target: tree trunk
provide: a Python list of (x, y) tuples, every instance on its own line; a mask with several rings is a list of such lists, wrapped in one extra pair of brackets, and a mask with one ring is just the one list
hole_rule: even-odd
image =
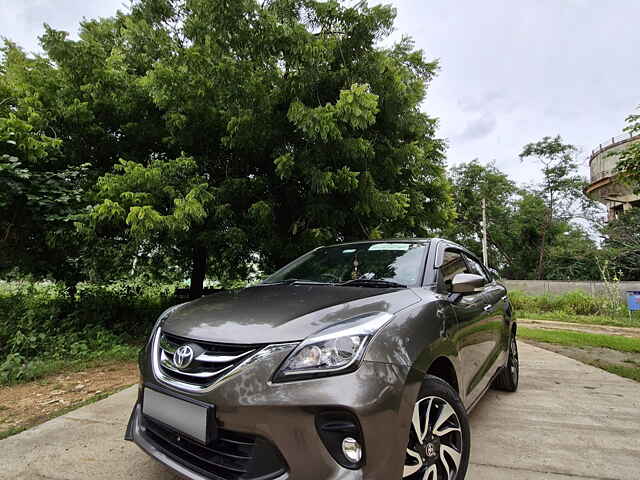
[(194, 246), (192, 254), (192, 269), (189, 295), (191, 300), (201, 297), (203, 292), (203, 285), (207, 270), (207, 248), (203, 246)]
[(542, 233), (542, 237), (537, 269), (536, 274), (536, 280), (543, 280), (544, 270), (544, 260), (545, 248), (545, 244), (546, 228)]
[(544, 272), (544, 259), (546, 243), (546, 234), (551, 225), (551, 221), (552, 219), (548, 217), (543, 227), (539, 257), (537, 269), (536, 274), (536, 280), (543, 280)]

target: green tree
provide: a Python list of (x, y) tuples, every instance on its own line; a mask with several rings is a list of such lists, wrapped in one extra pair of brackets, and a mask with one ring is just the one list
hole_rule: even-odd
[(505, 174), (496, 168), (494, 164), (482, 165), (477, 159), (452, 168), (450, 177), (453, 188), (453, 197), (457, 215), (455, 221), (447, 231), (446, 236), (453, 239), (477, 252), (481, 252), (482, 224), (482, 200), (486, 199), (488, 252), (490, 265), (503, 272), (513, 261), (514, 246), (513, 218), (515, 214), (518, 189), (514, 182)]
[[(11, 112), (0, 118), (0, 272), (18, 268), (21, 272), (38, 276), (53, 276), (72, 284), (78, 280), (77, 253), (70, 249), (70, 228), (68, 217), (79, 204), (83, 191), (79, 183), (84, 174), (84, 166), (67, 167), (60, 157), (60, 140), (46, 136), (38, 126), (41, 122), (37, 113), (32, 111), (29, 116), (30, 122), (21, 119)], [(58, 269), (52, 270), (52, 263)]]
[[(625, 150), (621, 152), (617, 168), (624, 178), (630, 183), (633, 188), (635, 193), (640, 193), (640, 142), (633, 142)], [(627, 125), (624, 130), (633, 136), (640, 135), (640, 114), (631, 114), (626, 119)]]
[(446, 233), (447, 237), (453, 238), (477, 252), (481, 252), (482, 220), (481, 201), (486, 198), (488, 224), (487, 231), (490, 265), (509, 278), (525, 279), (536, 277), (542, 239), (542, 232), (546, 232), (545, 279), (589, 279), (598, 278), (596, 259), (598, 252), (594, 242), (580, 227), (570, 223), (570, 216), (558, 215), (549, 226), (547, 201), (538, 188), (530, 189), (520, 188), (506, 175), (491, 164), (484, 166), (475, 160), (453, 168), (451, 172), (454, 200), (457, 212), (456, 220)]
[(610, 221), (603, 227), (602, 232), (604, 237), (603, 250), (615, 271), (621, 273), (624, 280), (640, 280), (640, 209), (635, 208), (623, 213), (617, 218)]
[(526, 162), (535, 161), (542, 166), (543, 181), (536, 187), (536, 192), (544, 201), (546, 210), (544, 222), (540, 226), (540, 241), (537, 258), (536, 279), (543, 279), (545, 271), (545, 259), (546, 251), (555, 222), (566, 222), (582, 214), (591, 204), (583, 194), (583, 189), (586, 184), (586, 180), (578, 174), (578, 167), (575, 158), (576, 148), (572, 145), (564, 143), (559, 135), (555, 137), (545, 137), (539, 141), (525, 145), (520, 155), (521, 161)]
[[(85, 22), (78, 42), (66, 41), (66, 34), (47, 27), (41, 41), (45, 54), (29, 56), (13, 43), (6, 41), (0, 52), (0, 121), (3, 133), (0, 147), (4, 171), (2, 185), (5, 196), (0, 217), (4, 230), (0, 274), (19, 268), (19, 273), (62, 279), (70, 286), (88, 275), (92, 278), (119, 275), (129, 270), (135, 249), (115, 236), (108, 241), (94, 237), (90, 243), (77, 234), (71, 217), (92, 202), (91, 187), (100, 175), (110, 170), (121, 156), (150, 156), (167, 134), (161, 131), (163, 123), (150, 98), (142, 96), (135, 65), (118, 62), (119, 52), (114, 35), (119, 19)], [(22, 177), (18, 180), (14, 171), (18, 161)], [(129, 267), (125, 266), (123, 259), (128, 259)]]
[[(173, 243), (193, 253), (192, 272), (204, 271), (207, 257), (214, 256), (213, 269), (218, 276), (230, 275), (256, 257), (268, 270), (321, 243), (394, 234), (422, 234), (444, 225), (450, 215), (447, 184), (443, 172), (443, 143), (435, 138), (435, 121), (419, 111), (426, 85), (437, 65), (426, 61), (407, 39), (387, 50), (375, 45), (392, 30), (394, 12), (390, 7), (344, 6), (337, 2), (288, 1), (224, 3), (211, 0), (198, 2), (169, 1), (161, 2), (141, 1), (135, 5), (129, 20), (134, 48), (144, 51), (158, 48), (156, 60), (139, 81), (162, 114), (168, 134), (167, 143), (192, 159), (203, 179), (206, 202), (194, 198), (203, 214), (197, 218), (176, 217), (172, 229), (188, 232), (184, 241)], [(145, 239), (155, 238), (164, 228), (164, 212), (147, 200), (130, 206), (106, 192), (100, 194), (107, 197), (95, 210), (116, 212), (124, 208), (128, 219), (135, 208), (145, 208), (150, 222), (145, 226)], [(203, 276), (192, 275), (193, 294), (197, 296)], [(146, 187), (137, 186), (130, 194), (150, 193)], [(165, 158), (177, 158), (170, 151)], [(154, 39), (143, 33), (153, 31)]]
[(549, 280), (596, 280), (601, 278), (598, 263), (602, 252), (598, 249), (593, 239), (580, 227), (567, 223), (560, 223), (556, 225), (556, 231), (553, 242), (549, 244), (547, 254), (545, 258), (545, 278)]
[(96, 245), (108, 241), (153, 263), (160, 259), (192, 274), (192, 295), (198, 295), (206, 272), (228, 280), (244, 275), (249, 264), (256, 261), (268, 271), (317, 244), (358, 238), (400, 235), (426, 235), (447, 225), (453, 214), (444, 167), (444, 142), (435, 136), (437, 121), (420, 110), (427, 86), (438, 67), (406, 38), (389, 47), (379, 46), (392, 30), (396, 12), (389, 6), (346, 5), (337, 1), (287, 0), (256, 1), (188, 0), (139, 0), (128, 11), (112, 18), (82, 22), (79, 40), (68, 40), (65, 33), (47, 27), (41, 41), (45, 54), (27, 67), (14, 47), (5, 59), (18, 100), (14, 109), (23, 116), (27, 103), (32, 104), (62, 141), (61, 156), (70, 167), (91, 163), (86, 184), (96, 184), (94, 192), (82, 198), (90, 207), (76, 218), (80, 231)]
[(512, 231), (513, 248), (510, 262), (502, 272), (507, 278), (522, 279), (534, 278), (536, 268), (540, 242), (540, 232), (544, 223), (546, 210), (543, 199), (535, 193), (525, 190), (521, 190), (515, 204), (514, 215), (510, 222)]

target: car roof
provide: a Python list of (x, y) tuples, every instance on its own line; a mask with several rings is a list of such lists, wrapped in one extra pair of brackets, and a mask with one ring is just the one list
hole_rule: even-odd
[(325, 245), (317, 248), (340, 246), (354, 244), (371, 243), (419, 243), (426, 244), (430, 243), (434, 239), (428, 238), (389, 238), (387, 239), (379, 239), (373, 240), (369, 239), (352, 241), (348, 242), (343, 242)]

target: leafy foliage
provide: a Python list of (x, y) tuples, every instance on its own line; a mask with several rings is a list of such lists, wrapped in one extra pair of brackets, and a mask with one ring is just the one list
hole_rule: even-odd
[[(207, 273), (226, 280), (247, 276), (248, 265), (257, 262), (268, 271), (320, 243), (367, 237), (426, 235), (446, 225), (454, 215), (444, 171), (444, 142), (435, 136), (436, 120), (419, 110), (428, 84), (438, 68), (405, 38), (388, 48), (379, 45), (391, 33), (396, 12), (388, 6), (347, 5), (337, 1), (285, 0), (224, 2), (220, 0), (137, 0), (128, 11), (106, 19), (83, 21), (78, 41), (47, 26), (41, 40), (44, 56), (28, 57), (13, 44), (6, 43), (1, 68), (0, 92), (8, 91), (0, 118), (10, 114), (32, 126), (33, 141), (45, 142), (46, 160), (56, 159), (56, 170), (79, 191), (72, 209), (57, 209), (62, 222), (60, 235), (79, 248), (75, 271), (100, 281), (119, 277), (129, 269), (172, 264), (183, 276), (190, 271), (196, 294)], [(5, 173), (14, 183), (25, 174), (23, 160)], [(89, 165), (80, 178), (69, 181), (70, 170)], [(63, 259), (51, 263), (48, 275), (59, 269)], [(72, 217), (82, 236), (70, 228)]]
[(536, 187), (536, 192), (544, 201), (546, 210), (544, 220), (540, 229), (540, 245), (536, 270), (536, 279), (544, 278), (547, 251), (547, 247), (556, 222), (567, 222), (578, 216), (593, 209), (593, 203), (583, 193), (583, 189), (586, 185), (586, 180), (577, 173), (578, 168), (574, 157), (576, 149), (573, 145), (565, 144), (560, 136), (546, 137), (539, 141), (525, 145), (520, 155), (522, 161), (535, 161), (542, 166), (543, 181)]
[(14, 113), (9, 113), (5, 118), (0, 117), (0, 269), (19, 267), (23, 272), (37, 274), (49, 273), (49, 262), (57, 262), (60, 269), (55, 275), (59, 278), (67, 279), (78, 273), (73, 263), (78, 259), (70, 252), (69, 243), (74, 240), (69, 237), (68, 217), (80, 203), (83, 190), (79, 184), (85, 173), (86, 165), (67, 166), (60, 157), (61, 140), (46, 135), (37, 129), (37, 115), (33, 115), (31, 122), (18, 118)]
[(492, 164), (482, 165), (477, 159), (470, 162), (461, 164), (453, 168), (450, 175), (453, 188), (454, 202), (457, 214), (455, 221), (445, 235), (477, 252), (481, 252), (482, 224), (482, 200), (485, 198), (488, 221), (487, 232), (490, 262), (492, 267), (505, 271), (514, 261), (513, 256), (514, 216), (517, 210), (517, 188), (514, 182)]
[(482, 218), (482, 199), (486, 200), (488, 224), (487, 229), (490, 266), (497, 269), (507, 278), (523, 279), (535, 277), (537, 271), (544, 231), (546, 253), (544, 257), (545, 278), (559, 280), (583, 280), (600, 278), (597, 266), (598, 251), (594, 242), (580, 227), (569, 222), (570, 216), (559, 215), (549, 223), (547, 203), (545, 197), (537, 188), (531, 189), (520, 188), (493, 164), (483, 165), (475, 160), (468, 163), (461, 164), (452, 169), (451, 176), (457, 216), (455, 223), (446, 231), (446, 235), (477, 252), (481, 252)]
[[(617, 168), (622, 175), (632, 186), (636, 194), (640, 192), (640, 142), (633, 142), (621, 152)], [(640, 134), (640, 114), (631, 114), (626, 119), (627, 125), (624, 130), (633, 136)]]
[(81, 283), (75, 296), (71, 296), (63, 284), (22, 282), (18, 283), (0, 283), (0, 378), (0, 383), (30, 380), (39, 372), (46, 371), (45, 365), (57, 362), (66, 365), (71, 361), (84, 361), (102, 358), (130, 358), (153, 324), (159, 313), (177, 301), (173, 297), (174, 285), (151, 285), (144, 283), (116, 283), (107, 287)]
[(622, 214), (617, 218), (613, 219), (607, 223), (603, 229), (603, 233), (605, 238), (603, 246), (607, 257), (611, 262), (624, 280), (637, 280), (640, 276), (640, 210), (636, 208)]

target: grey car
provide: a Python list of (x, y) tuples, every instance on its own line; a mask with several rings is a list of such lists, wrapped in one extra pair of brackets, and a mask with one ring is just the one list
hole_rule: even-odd
[(318, 480), (394, 479), (463, 480), (469, 463), (470, 429), (467, 415), (491, 385), (507, 391), (517, 390), (519, 373), (515, 323), (506, 289), (474, 255), (459, 245), (442, 239), (405, 239), (348, 243), (318, 248), (291, 262), (258, 285), (236, 291), (221, 292), (170, 308), (161, 315), (140, 358), (141, 377), (138, 397), (125, 435), (147, 453), (187, 479)]

